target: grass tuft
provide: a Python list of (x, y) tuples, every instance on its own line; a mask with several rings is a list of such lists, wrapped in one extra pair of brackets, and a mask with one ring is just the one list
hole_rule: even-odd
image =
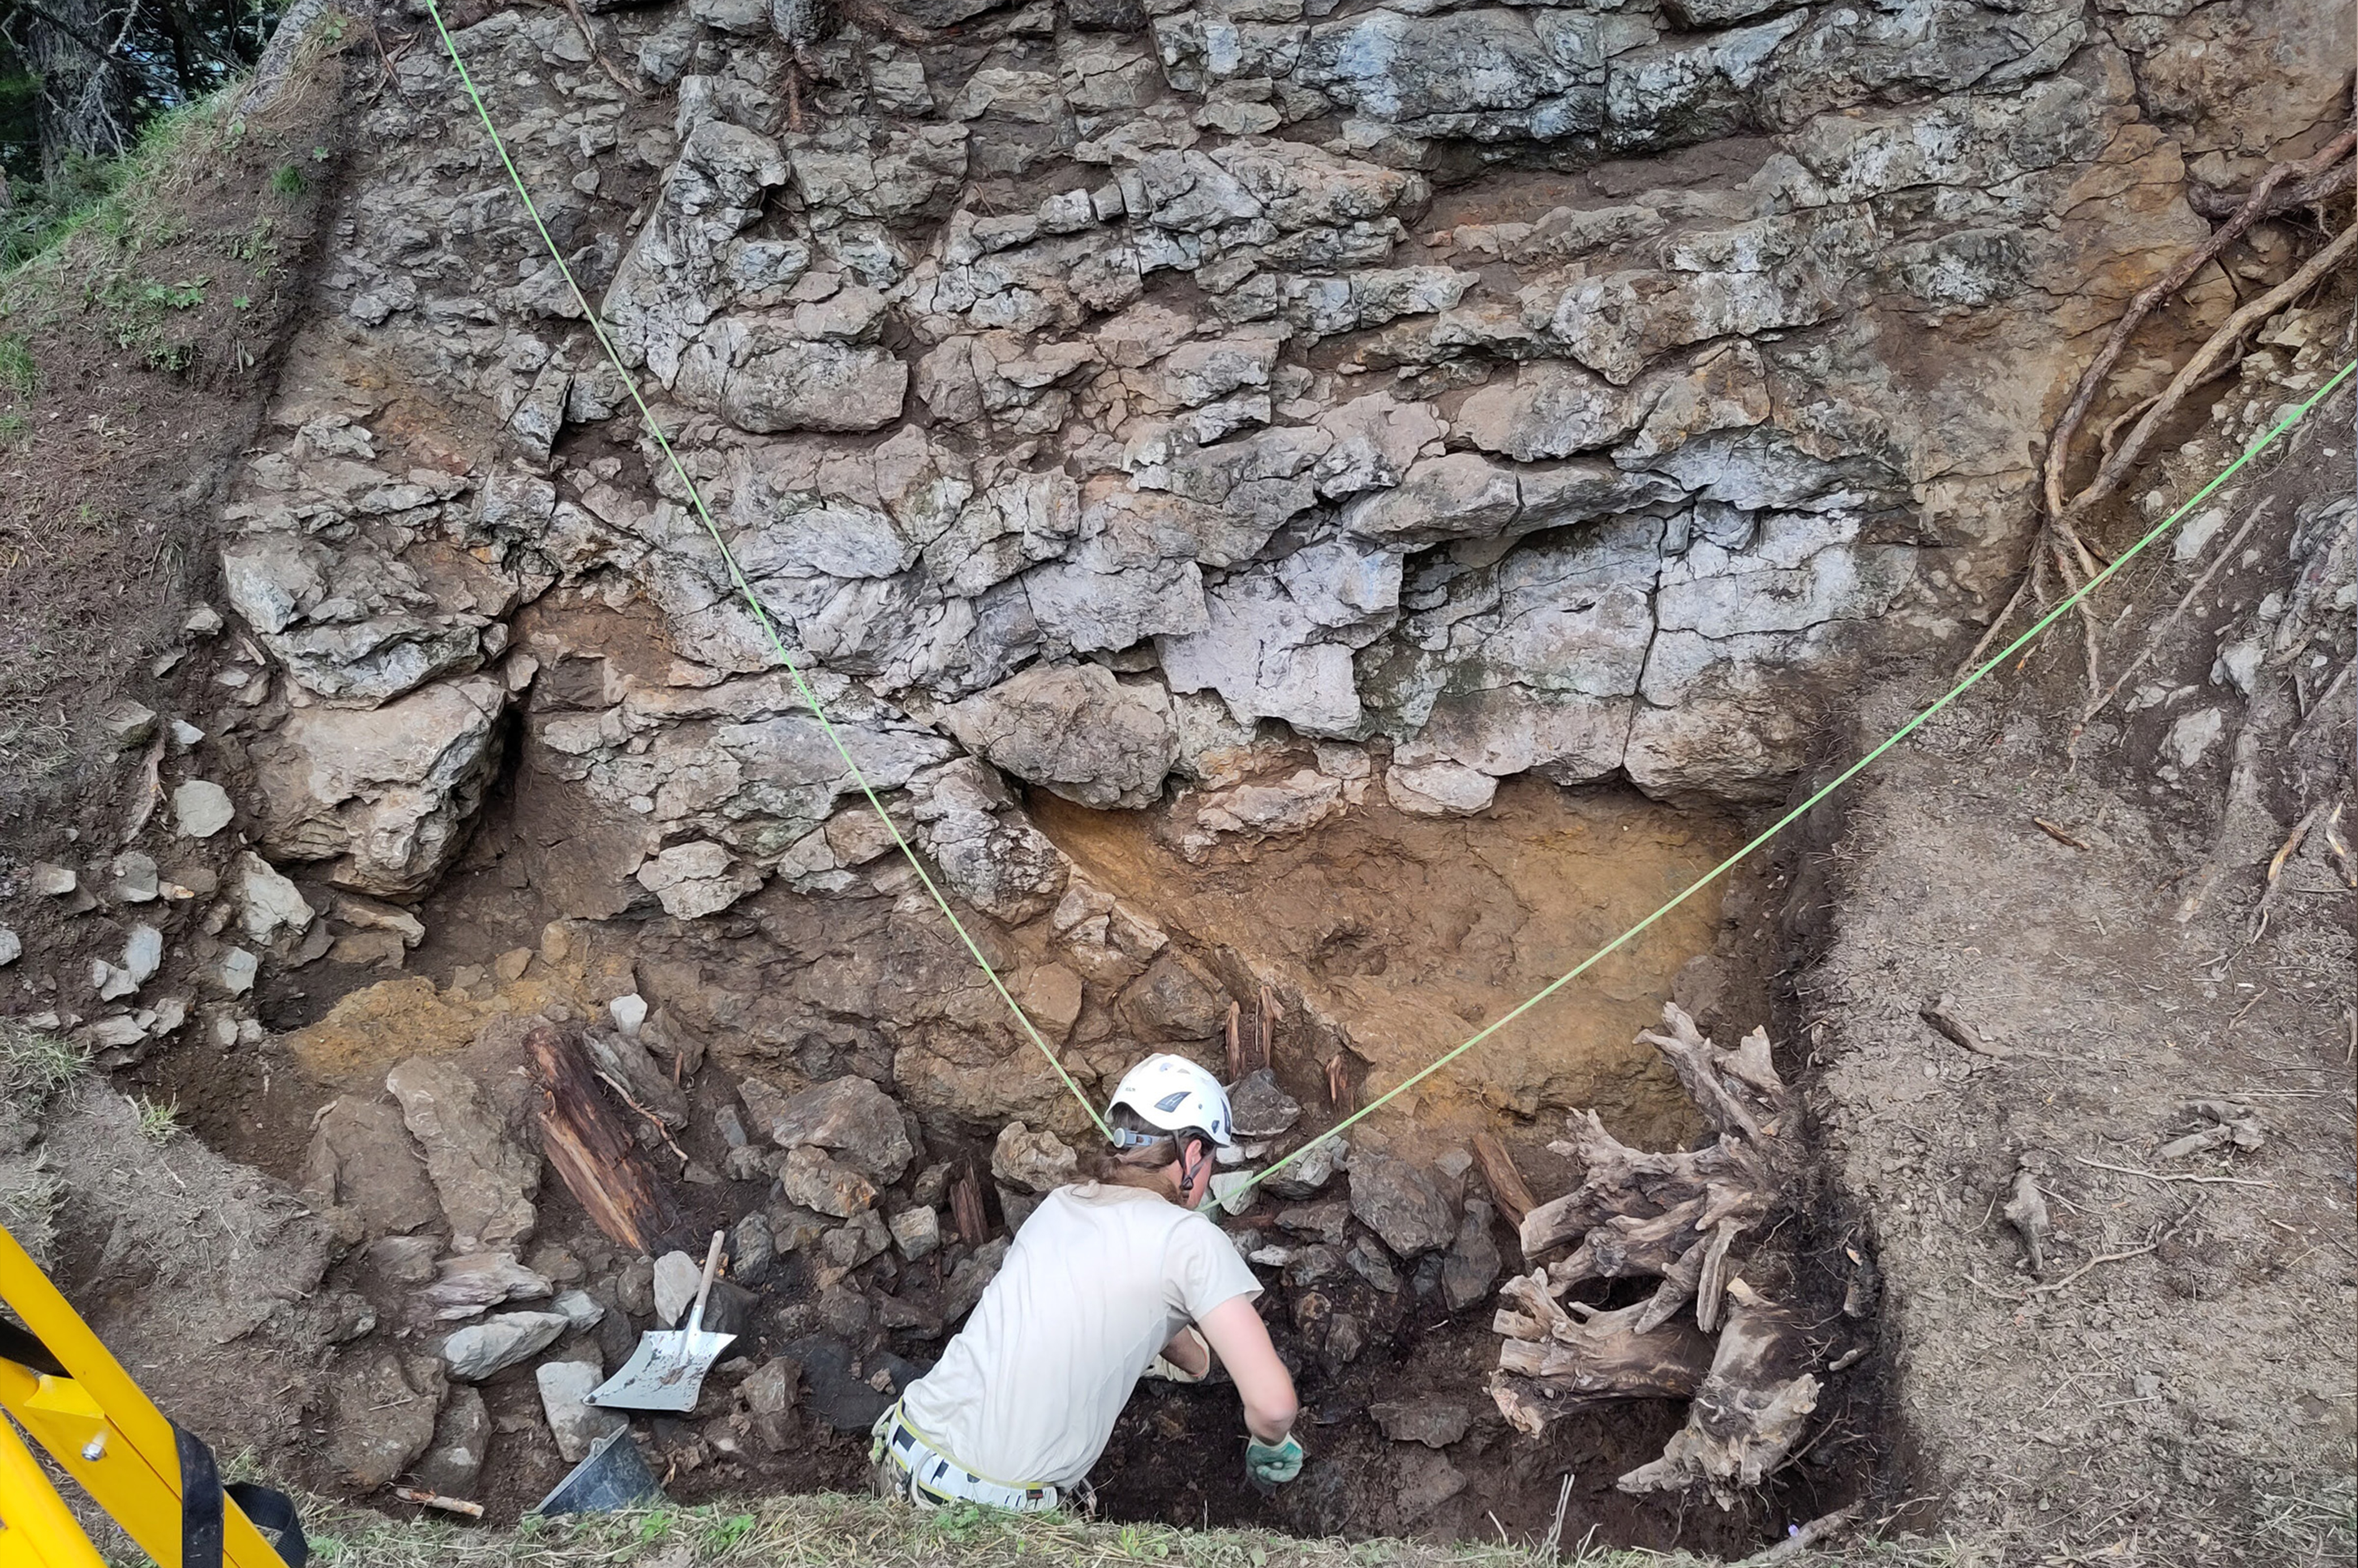
[(0, 390), (28, 400), (38, 387), (38, 371), (26, 338), (20, 333), (0, 334)]
[(74, 1080), (88, 1063), (87, 1049), (50, 1032), (33, 1029), (15, 1021), (0, 1017), (0, 1098), (27, 1119), (37, 1119), (50, 1098)]
[(178, 1107), (176, 1096), (167, 1103), (159, 1104), (142, 1094), (134, 1102), (137, 1117), (137, 1130), (141, 1137), (152, 1143), (160, 1145), (170, 1141), (180, 1130), (178, 1120)]

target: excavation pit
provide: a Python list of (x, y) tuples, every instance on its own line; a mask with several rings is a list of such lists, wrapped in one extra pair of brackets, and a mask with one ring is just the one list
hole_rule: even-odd
[[(1348, 1173), (1315, 1195), (1262, 1195), (1223, 1225), (1264, 1257), (1265, 1318), (1299, 1382), (1313, 1463), (1303, 1482), (1265, 1498), (1244, 1482), (1234, 1392), (1142, 1383), (1094, 1475), (1104, 1516), (1184, 1524), (1260, 1523), (1309, 1535), (1541, 1536), (1563, 1504), (1571, 1539), (1738, 1551), (1843, 1491), (1850, 1452), (1828, 1450), (1734, 1514), (1617, 1492), (1614, 1478), (1654, 1458), (1685, 1419), (1684, 1400), (1630, 1400), (1519, 1436), (1486, 1391), (1501, 1346), (1491, 1326), (1495, 1283), (1525, 1264), (1470, 1150), (1490, 1135), (1543, 1198), (1577, 1184), (1578, 1168), (1547, 1149), (1573, 1110), (1592, 1110), (1633, 1147), (1682, 1149), (1704, 1126), (1659, 1053), (1636, 1039), (1675, 997), (1728, 1039), (1768, 1015), (1774, 954), (1766, 875), (1749, 865), (1697, 893), (1554, 996), (1347, 1133), (1362, 1159), (1394, 1158), (1432, 1182), (1485, 1266), (1482, 1290), (1462, 1293), (1466, 1238), (1415, 1257), (1394, 1254), (1347, 1207)], [(924, 1035), (905, 993), (975, 986), (972, 968), (889, 858), (864, 871), (881, 886), (810, 897), (772, 887), (719, 920), (686, 925), (566, 906), (582, 871), (532, 850), (546, 835), (546, 795), (504, 780), (475, 846), (422, 911), (430, 935), (394, 979), (325, 959), (265, 1002), (294, 1060), (166, 1081), (211, 1142), (297, 1185), (318, 1182), (319, 1109), (341, 1096), (390, 1111), (386, 1073), (411, 1057), (449, 1064), (514, 1126), (530, 1119), (522, 1029), (544, 1014), (576, 1033), (633, 987), (702, 1058), (682, 1079), (685, 1121), (664, 1130), (616, 1106), (676, 1202), (684, 1240), (777, 1206), (770, 1173), (733, 1163), (725, 1121), (751, 1119), (743, 1083), (866, 1075), (907, 1098), (924, 1165), (976, 1172), (986, 1226), (1001, 1237), (1030, 1195), (992, 1177), (992, 1140), (1018, 1119), (1088, 1146), (1072, 1103), (1022, 1087), (1038, 1064), (1011, 1030), (995, 1045), (1014, 1096), (930, 1106), (914, 1099), (891, 1039)], [(1263, 1163), (1366, 1106), (1686, 890), (1744, 841), (1736, 816), (1666, 806), (1627, 790), (1569, 790), (1521, 778), (1473, 817), (1412, 816), (1368, 789), (1304, 831), (1203, 836), (1202, 794), (1141, 812), (1092, 811), (1034, 790), (1021, 806), (1088, 889), (1164, 934), (1150, 974), (1089, 972), (1060, 1044), (1100, 1101), (1120, 1066), (1146, 1049), (1180, 1049), (1223, 1069), (1229, 1002), (1245, 1065), (1258, 1065), (1264, 998), (1270, 1004), (1268, 1065), (1303, 1118), (1258, 1156)], [(698, 1415), (644, 1422), (671, 1495), (686, 1501), (864, 1485), (863, 1412), (940, 1351), (942, 1299), (968, 1248), (860, 1264), (854, 1310), (808, 1237), (734, 1303), (750, 1355), (719, 1372)], [(646, 1321), (620, 1281), (634, 1267), (553, 1174), (544, 1174), (525, 1260), (610, 1298), (606, 1325), (549, 1354), (615, 1364)], [(563, 1473), (530, 1362), (446, 1395), (445, 1412), (480, 1406), (493, 1438), (474, 1493), (500, 1518), (519, 1514)], [(1035, 1001), (1068, 909), (1010, 929), (966, 911), (1020, 997)], [(894, 951), (875, 1019), (782, 1018), (824, 977), (835, 998), (877, 945)], [(406, 1303), (358, 1253), (330, 1276), (401, 1323)], [(1607, 1308), (1643, 1299), (1635, 1284), (1598, 1281), (1578, 1295)], [(1284, 783), (1307, 752), (1267, 754), (1256, 777)], [(762, 1369), (781, 1359), (795, 1367), (785, 1413)], [(1188, 977), (1185, 1006), (1171, 1003), (1172, 972)], [(956, 1207), (934, 1195), (947, 1235)]]

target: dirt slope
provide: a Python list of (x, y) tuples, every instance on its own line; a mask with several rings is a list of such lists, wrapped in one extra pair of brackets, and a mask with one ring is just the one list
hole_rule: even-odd
[[(2077, 636), (2051, 638), (2031, 654), (2028, 676), (1996, 680), (1865, 779), (1826, 867), (1831, 942), (1801, 997), (1834, 1181), (1871, 1227), (1883, 1270), (1887, 1350), (1911, 1483), (1926, 1513), (2021, 1552), (2067, 1546), (2151, 1562), (2310, 1562), (2291, 1525), (2338, 1491), (2345, 1518), (2353, 1423), (2349, 1341), (2358, 1273), (2352, 1204), (2353, 865), (2333, 837), (2349, 833), (2351, 393), (2346, 385), (2274, 453), (2217, 494), (2178, 549), (2168, 540), (2103, 600), (2108, 681), (2201, 574), (2221, 565), (2116, 707), (2073, 737), (2087, 695)], [(2220, 400), (2223, 414), (2154, 484), (2148, 516), (2174, 504), (2348, 355), (2347, 313), (2306, 321), (2311, 349), (2262, 351)], [(2038, 1271), (2006, 1210), (2023, 1173), (2044, 1199), (2053, 1225)], [(2255, 1123), (2256, 1147), (2165, 1148), (2222, 1115)], [(1963, 1049), (1920, 1016), (1943, 1000), (1988, 1048)], [(2229, 668), (2255, 639), (2265, 651), (2243, 691)], [(1877, 699), (1861, 722), (1877, 730), (1905, 711)]]

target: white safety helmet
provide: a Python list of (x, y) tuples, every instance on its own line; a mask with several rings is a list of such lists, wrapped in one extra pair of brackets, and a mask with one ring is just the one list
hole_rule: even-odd
[[(1221, 1147), (1233, 1144), (1233, 1117), (1228, 1095), (1216, 1077), (1199, 1064), (1174, 1054), (1155, 1054), (1126, 1072), (1112, 1098), (1109, 1108), (1126, 1108), (1165, 1135), (1199, 1129)], [(1135, 1147), (1155, 1142), (1155, 1136), (1116, 1127), (1110, 1130), (1118, 1147)]]

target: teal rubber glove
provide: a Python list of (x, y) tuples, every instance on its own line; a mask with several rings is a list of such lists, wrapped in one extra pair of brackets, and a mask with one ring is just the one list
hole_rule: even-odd
[(1291, 1482), (1300, 1475), (1306, 1454), (1300, 1441), (1289, 1433), (1282, 1441), (1275, 1444), (1265, 1444), (1256, 1439), (1249, 1442), (1246, 1453), (1246, 1465), (1249, 1476), (1254, 1482), (1267, 1487)]

